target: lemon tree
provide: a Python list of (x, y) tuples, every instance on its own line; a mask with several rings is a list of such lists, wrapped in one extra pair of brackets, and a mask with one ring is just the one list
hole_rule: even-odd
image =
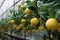
[[(12, 29), (9, 30), (14, 30), (15, 32), (15, 30), (19, 32), (26, 33), (24, 32), (32, 33), (36, 33), (37, 30), (42, 31), (45, 29), (46, 29), (46, 30), (49, 34), (46, 35), (50, 36), (51, 32), (54, 31), (56, 32), (57, 29), (58, 33), (57, 31), (58, 34), (60, 31), (59, 22), (60, 24), (60, 11), (59, 13), (60, 9), (60, 4), (59, 6), (60, 2), (59, 0), (33, 0), (35, 1), (26, 0), (26, 1), (22, 3), (17, 6), (19, 8), (16, 10), (14, 9), (10, 10), (11, 15), (7, 16), (7, 18), (1, 20), (0, 23), (0, 27), (3, 31), (4, 30), (8, 27)], [(52, 35), (51, 38), (53, 38)], [(25, 4), (26, 2), (26, 6)], [(8, 20), (7, 21), (7, 19), (8, 19)], [(17, 33), (17, 32), (16, 31), (16, 33)]]
[(28, 8), (25, 9), (25, 14), (31, 15), (32, 14), (32, 10)]

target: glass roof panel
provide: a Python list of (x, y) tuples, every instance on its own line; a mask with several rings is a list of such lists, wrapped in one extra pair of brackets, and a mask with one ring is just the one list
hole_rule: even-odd
[(5, 2), (4, 3), (0, 9), (0, 15), (3, 13), (10, 7), (14, 4), (14, 0), (5, 0)]
[[(18, 2), (20, 4), (21, 3), (21, 0), (0, 0), (0, 5), (1, 7), (0, 7), (0, 21), (2, 19), (2, 17), (5, 18), (10, 13), (6, 11), (10, 10), (11, 8), (14, 8), (13, 4), (14, 5), (14, 1), (15, 1), (16, 4), (17, 1), (20, 1), (20, 2)], [(2, 5), (2, 3), (4, 4)], [(15, 8), (16, 8), (16, 5)], [(1, 5), (2, 5), (2, 6)], [(12, 6), (13, 6), (13, 7)], [(7, 14), (7, 15), (6, 14)]]
[(2, 14), (11, 7), (14, 3), (14, 1), (15, 1), (15, 4), (18, 0), (6, 0), (5, 1), (1, 8), (0, 9), (0, 16)]
[(1, 5), (4, 0), (0, 0), (0, 7)]

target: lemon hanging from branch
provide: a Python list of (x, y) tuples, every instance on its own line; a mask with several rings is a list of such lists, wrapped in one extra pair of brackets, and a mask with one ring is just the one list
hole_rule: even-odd
[(24, 27), (23, 24), (20, 24), (19, 27), (21, 29), (25, 28)]
[(32, 33), (35, 33), (37, 31), (34, 29), (33, 28)]
[(44, 27), (43, 26), (39, 26), (38, 31), (43, 31), (44, 29)]
[(54, 18), (51, 18), (46, 21), (46, 26), (48, 30), (56, 30), (56, 29), (59, 25), (58, 21)]
[(31, 30), (27, 30), (28, 34), (31, 34)]
[(24, 7), (23, 3), (20, 7), (20, 8), (24, 8)]
[(11, 24), (15, 24), (15, 20), (11, 20), (10, 22)]
[(25, 27), (20, 31), (23, 33), (25, 33), (27, 30)]
[(37, 25), (39, 21), (38, 18), (32, 18), (30, 21), (31, 24), (33, 25)]
[(16, 31), (19, 31), (20, 29), (18, 25), (16, 28)]
[(26, 23), (26, 19), (21, 19), (21, 23), (24, 23), (22, 24)]
[(25, 9), (25, 14), (31, 15), (32, 14), (32, 10), (28, 8)]
[(15, 25), (17, 24), (13, 25), (13, 28), (16, 29), (17, 25)]
[(20, 10), (24, 8), (24, 4), (20, 4), (22, 5), (18, 5), (18, 10)]

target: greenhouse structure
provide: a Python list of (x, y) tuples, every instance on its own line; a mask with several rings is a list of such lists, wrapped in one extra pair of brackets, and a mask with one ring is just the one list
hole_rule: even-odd
[(60, 0), (0, 0), (0, 40), (60, 40)]

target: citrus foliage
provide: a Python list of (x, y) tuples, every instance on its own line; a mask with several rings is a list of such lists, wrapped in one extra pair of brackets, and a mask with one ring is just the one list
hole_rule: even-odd
[[(18, 8), (17, 12), (16, 10), (10, 10), (11, 16), (8, 16), (9, 18), (2, 19), (0, 22), (0, 29), (4, 31), (4, 30), (8, 31), (6, 30), (12, 30), (24, 33), (26, 32), (30, 33), (33, 32), (31, 33), (35, 32), (34, 33), (38, 30), (39, 31), (44, 31), (42, 30), (47, 29), (48, 32), (49, 30), (52, 31), (57, 31), (55, 30), (59, 31), (56, 33), (60, 32), (60, 23), (59, 25), (60, 19), (60, 15), (59, 17), (60, 13), (59, 10), (60, 12), (60, 1), (58, 0), (38, 0), (36, 3), (36, 0), (32, 1), (27, 0), (27, 1), (24, 2), (28, 4), (27, 5), (21, 4), (20, 4), (17, 6)], [(54, 38), (52, 36), (51, 34), (51, 38)], [(7, 28), (9, 29), (6, 29)]]

